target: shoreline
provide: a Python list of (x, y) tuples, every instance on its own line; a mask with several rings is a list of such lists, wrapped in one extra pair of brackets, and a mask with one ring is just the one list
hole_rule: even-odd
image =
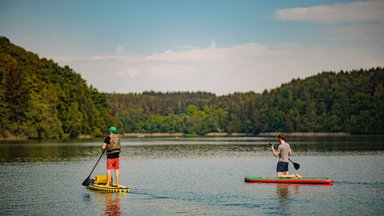
[(122, 137), (140, 137), (138, 138), (145, 137), (229, 137), (252, 136), (256, 136), (252, 134), (240, 133), (208, 133), (204, 135), (196, 135), (180, 133), (124, 133), (123, 132)]
[[(197, 135), (193, 135), (181, 133), (126, 133), (120, 134), (124, 137), (143, 137), (141, 138), (148, 137), (191, 137), (195, 136), (200, 137), (242, 137), (269, 136), (277, 136), (282, 132), (266, 132), (257, 134), (237, 133), (224, 133), (215, 132), (211, 133), (208, 133), (204, 135), (201, 136)], [(325, 132), (292, 132), (290, 133), (282, 133), (288, 136), (303, 136), (307, 137), (312, 136), (335, 136), (333, 137), (342, 136), (351, 136), (352, 134), (344, 132), (337, 132), (333, 133)]]
[[(314, 136), (318, 137), (323, 136), (331, 136), (335, 137), (340, 136), (351, 136), (352, 134), (345, 132), (289, 132), (287, 133), (281, 133), (283, 134), (287, 136), (303, 136), (305, 137)], [(263, 132), (265, 133), (260, 133), (256, 135), (258, 136), (277, 136), (280, 134), (282, 134), (279, 132)]]
[[(211, 132), (213, 133), (208, 133), (204, 135), (198, 135), (179, 133), (125, 133), (119, 134), (123, 137), (134, 137), (138, 138), (153, 137), (246, 137), (269, 136), (277, 136), (282, 132), (265, 132), (257, 134), (237, 133), (229, 133)], [(306, 137), (314, 136), (315, 137), (327, 136), (336, 137), (348, 136), (352, 136), (354, 135), (346, 132), (336, 132), (332, 133), (328, 132), (291, 132), (289, 133), (282, 133), (287, 136)], [(33, 140), (37, 139), (30, 139), (26, 137), (20, 137), (13, 136), (9, 137), (0, 137), (0, 141), (18, 141)], [(79, 137), (73, 139), (89, 139), (98, 138), (87, 134), (80, 134)], [(66, 137), (60, 139), (70, 139), (72, 138), (67, 137)], [(359, 135), (364, 135), (363, 133)]]

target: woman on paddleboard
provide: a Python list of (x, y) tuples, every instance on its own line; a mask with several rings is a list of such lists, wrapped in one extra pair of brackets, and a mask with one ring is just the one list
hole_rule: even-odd
[(279, 134), (278, 137), (279, 145), (277, 151), (275, 150), (273, 145), (271, 145), (272, 152), (275, 157), (278, 157), (278, 161), (276, 171), (276, 176), (279, 177), (298, 178), (302, 178), (302, 176), (295, 174), (289, 175), (288, 172), (288, 167), (289, 163), (288, 162), (288, 158), (292, 153), (292, 151), (289, 144), (285, 142), (285, 137), (283, 134)]
[(106, 152), (107, 156), (107, 182), (105, 186), (108, 187), (113, 182), (110, 182), (111, 178), (111, 172), (113, 168), (115, 171), (115, 176), (116, 182), (114, 184), (119, 185), (119, 157), (121, 145), (120, 144), (120, 139), (118, 135), (116, 134), (117, 130), (116, 127), (112, 126), (108, 129), (108, 135), (104, 140), (104, 142), (102, 148), (103, 152)]

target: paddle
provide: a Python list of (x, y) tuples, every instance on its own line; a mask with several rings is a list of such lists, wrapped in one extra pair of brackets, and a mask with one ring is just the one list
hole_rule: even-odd
[(104, 153), (104, 151), (103, 151), (95, 165), (92, 170), (88, 177), (83, 181), (82, 185), (85, 186), (89, 186), (90, 184), (90, 177), (95, 168), (100, 160)]
[(300, 164), (294, 162), (289, 158), (287, 159), (291, 162), (292, 162), (293, 165), (296, 170), (298, 170), (300, 168)]
[[(293, 165), (296, 170), (298, 170), (300, 168), (300, 164), (293, 162), (289, 157), (288, 159)], [(270, 144), (268, 145), (273, 147), (273, 144), (269, 143)]]

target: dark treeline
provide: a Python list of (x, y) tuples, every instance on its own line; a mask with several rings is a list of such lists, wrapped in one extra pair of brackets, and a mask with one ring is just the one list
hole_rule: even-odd
[(76, 73), (69, 67), (61, 67), (51, 60), (41, 59), (35, 54), (27, 51), (20, 47), (13, 45), (6, 37), (0, 37), (0, 138), (51, 138), (76, 137), (81, 134), (87, 134), (97, 136), (104, 134), (104, 130), (113, 120), (109, 112), (106, 96), (100, 93), (95, 89), (87, 86), (86, 81), (82, 79), (80, 75)]
[(170, 92), (166, 93), (152, 92), (145, 92), (141, 94), (108, 94), (107, 98), (111, 106), (111, 114), (118, 119), (124, 132), (140, 132), (145, 133), (168, 132), (178, 132), (201, 135), (212, 132), (240, 133), (255, 134), (262, 132), (346, 132), (354, 134), (384, 134), (384, 72), (382, 67), (373, 69), (345, 72), (324, 72), (303, 80), (297, 79), (278, 88), (258, 94), (253, 92), (238, 93), (222, 96), (217, 96), (213, 94), (204, 92)]
[(96, 136), (102, 136), (106, 128), (112, 124), (117, 125), (120, 133), (167, 133), (178, 132), (194, 135), (202, 135), (212, 132), (257, 134), (263, 132), (347, 132), (355, 134), (384, 134), (384, 73), (383, 68), (345, 72), (326, 72), (301, 80), (294, 80), (275, 89), (258, 94), (253, 92), (237, 93), (221, 96), (206, 92), (146, 92), (138, 94), (104, 94), (87, 85), (80, 75), (67, 66), (61, 67), (51, 60), (46, 59), (12, 44), (7, 38), (0, 36), (0, 138), (52, 138), (77, 137), (81, 134)]

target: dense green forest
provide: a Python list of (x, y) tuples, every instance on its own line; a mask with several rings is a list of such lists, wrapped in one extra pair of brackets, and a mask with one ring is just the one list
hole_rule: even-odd
[(203, 135), (212, 132), (257, 134), (261, 132), (345, 132), (355, 134), (384, 134), (384, 72), (382, 67), (373, 69), (345, 72), (323, 72), (319, 74), (302, 80), (296, 79), (275, 89), (258, 94), (253, 92), (241, 93), (236, 93), (219, 97), (213, 94), (204, 92), (170, 92), (166, 93), (154, 92), (145, 92), (141, 94), (108, 94), (107, 98), (111, 107), (111, 114), (118, 119), (124, 132), (141, 132), (145, 133), (168, 132), (181, 132), (187, 134)]
[(67, 66), (62, 67), (53, 61), (43, 58), (11, 43), (6, 37), (0, 37), (0, 138), (52, 138), (77, 137), (81, 134), (96, 136), (102, 136), (105, 129), (112, 124), (117, 125), (120, 133), (168, 133), (177, 132), (192, 135), (202, 135), (213, 132), (257, 134), (261, 132), (348, 132), (354, 134), (384, 134), (384, 70), (380, 67), (367, 70), (331, 72), (324, 72), (302, 80), (296, 79), (277, 88), (260, 93), (250, 92), (237, 93), (221, 96), (206, 92), (151, 92), (120, 94), (99, 92), (83, 80), (80, 75)]
[(5, 37), (0, 37), (0, 138), (52, 138), (77, 137), (81, 134), (87, 134), (95, 136), (99, 136), (105, 133), (105, 128), (114, 121), (109, 113), (109, 109), (105, 94), (100, 93), (94, 88), (87, 86), (86, 81), (82, 79), (80, 75), (68, 67), (61, 67), (51, 60), (41, 59), (36, 54), (29, 52), (22, 48), (14, 45)]

